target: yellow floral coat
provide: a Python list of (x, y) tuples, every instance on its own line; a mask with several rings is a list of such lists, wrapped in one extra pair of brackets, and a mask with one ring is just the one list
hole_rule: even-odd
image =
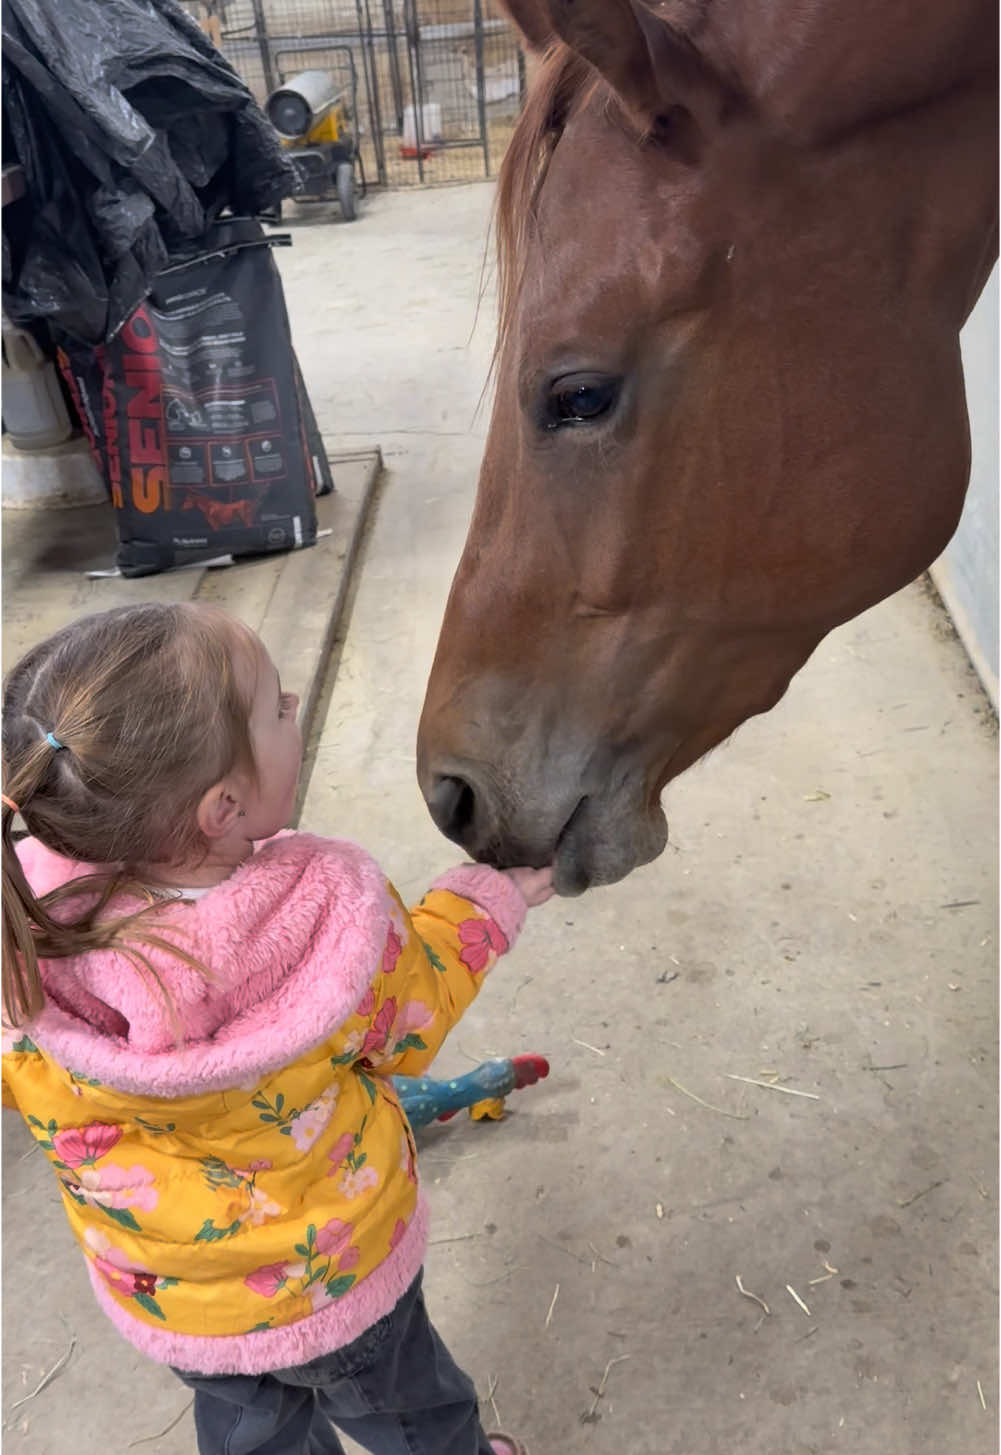
[[(391, 1309), (421, 1268), (428, 1215), (419, 1189), (413, 1137), (389, 1077), (422, 1074), (523, 922), (525, 904), (511, 880), (487, 868), (465, 866), (443, 877), (409, 914), (370, 858), (354, 845), (292, 833), (268, 842), (229, 879), (198, 901), (171, 901), (151, 914), (158, 927), (209, 969), (209, 978), (164, 951), (147, 951), (169, 999), (119, 952), (98, 952), (42, 965), (48, 1006), (33, 1024), (4, 1038), (4, 1101), (21, 1112), (53, 1167), (98, 1300), (125, 1337), (156, 1360), (204, 1373), (258, 1372), (304, 1362), (351, 1341)], [(40, 894), (86, 871), (28, 840), (19, 849), (32, 886)]]

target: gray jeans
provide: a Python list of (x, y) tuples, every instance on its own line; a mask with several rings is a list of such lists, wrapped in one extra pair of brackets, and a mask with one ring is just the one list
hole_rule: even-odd
[(351, 1344), (301, 1366), (258, 1375), (205, 1375), (174, 1370), (195, 1393), (194, 1415), (200, 1455), (345, 1455), (333, 1424), (373, 1455), (492, 1455), (480, 1422), (474, 1385), (454, 1361), (428, 1319), (419, 1276), (394, 1309)]

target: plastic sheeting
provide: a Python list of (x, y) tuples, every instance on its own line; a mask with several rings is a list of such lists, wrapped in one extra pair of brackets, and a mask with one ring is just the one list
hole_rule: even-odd
[(47, 321), (92, 346), (112, 338), (146, 296), (154, 278), (177, 251), (185, 252), (225, 209), (248, 216), (266, 212), (295, 190), (297, 180), (272, 128), (245, 86), (190, 16), (173, 0), (5, 0), (2, 17), (4, 148), (24, 169), (29, 195), (4, 212), (3, 308), (13, 322)]

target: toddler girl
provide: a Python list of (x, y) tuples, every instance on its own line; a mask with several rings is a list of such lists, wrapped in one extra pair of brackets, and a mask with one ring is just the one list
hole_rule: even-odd
[[(73, 623), (34, 649), (11, 672), (4, 691), (3, 900), (4, 1102), (19, 1109), (52, 1165), (99, 1303), (125, 1337), (192, 1387), (201, 1455), (344, 1455), (331, 1421), (374, 1455), (515, 1455), (518, 1441), (481, 1430), (473, 1384), (454, 1362), (429, 1322), (420, 1289), (428, 1213), (418, 1185), (414, 1141), (389, 1077), (422, 1073), (521, 927), (526, 910), (551, 896), (551, 871), (463, 866), (446, 873), (409, 913), (370, 857), (353, 844), (284, 830), (293, 812), (302, 753), (295, 708), (261, 642), (242, 624), (207, 606), (150, 604), (114, 610)], [(19, 813), (31, 836), (14, 845), (13, 816)]]

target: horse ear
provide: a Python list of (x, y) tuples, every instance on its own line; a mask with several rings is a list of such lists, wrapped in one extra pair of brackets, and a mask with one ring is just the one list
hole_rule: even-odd
[(550, 46), (557, 37), (552, 25), (546, 0), (501, 0), (501, 4), (531, 50), (542, 52)]
[(566, 45), (587, 61), (601, 74), (631, 111), (645, 120), (657, 114), (658, 106), (658, 91), (649, 49), (630, 0), (545, 0), (553, 30)]
[(652, 130), (667, 122), (674, 129), (683, 114), (691, 119), (698, 131), (704, 132), (718, 113), (722, 86), (688, 39), (657, 13), (663, 7), (640, 0), (544, 0), (553, 31), (569, 47), (590, 63), (608, 82), (640, 124)]

